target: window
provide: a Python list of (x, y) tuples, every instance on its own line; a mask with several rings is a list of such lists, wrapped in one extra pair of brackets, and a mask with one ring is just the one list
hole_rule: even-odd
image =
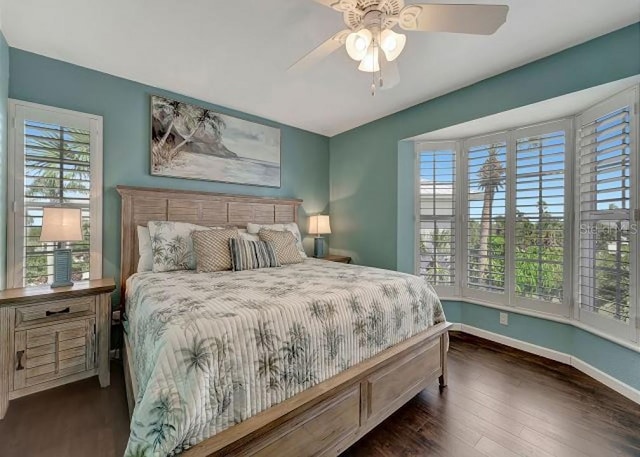
[(486, 141), (482, 139), (467, 143), (467, 284), (467, 288), (496, 293), (505, 293), (505, 252), (506, 234), (506, 200), (507, 142), (501, 139)]
[(437, 145), (429, 145), (430, 149), (424, 151), (418, 143), (419, 169), (419, 245), (419, 268), (420, 274), (426, 277), (434, 286), (454, 286), (456, 277), (455, 273), (456, 257), (455, 231), (456, 226), (455, 217), (456, 202), (455, 181), (456, 159), (455, 144), (444, 144), (434, 150)]
[[(570, 124), (565, 122), (557, 122), (515, 131), (515, 197), (513, 221), (514, 229), (514, 294), (524, 304), (524, 299), (540, 301), (559, 305), (564, 308), (565, 265), (571, 265), (564, 245), (568, 237), (566, 220), (567, 178), (567, 131), (570, 131)], [(530, 307), (543, 311), (560, 311), (547, 308), (531, 303)]]
[(12, 121), (10, 132), (10, 161), (9, 198), (13, 205), (8, 233), (9, 259), (9, 284), (14, 287), (31, 286), (52, 282), (54, 243), (43, 243), (39, 241), (41, 229), (43, 208), (49, 206), (60, 206), (81, 208), (82, 213), (84, 240), (70, 244), (73, 253), (72, 264), (72, 280), (77, 281), (101, 276), (101, 254), (102, 234), (101, 219), (102, 171), (101, 118), (12, 100), (10, 104), (10, 117)]
[(631, 288), (636, 266), (633, 259), (637, 257), (636, 243), (637, 227), (634, 220), (634, 210), (637, 206), (637, 184), (634, 171), (637, 165), (632, 153), (633, 117), (634, 98), (624, 94), (590, 110), (579, 118), (578, 148), (579, 160), (579, 192), (577, 197), (579, 228), (578, 300), (581, 319), (609, 328), (619, 327), (618, 332), (635, 334), (635, 325), (631, 325), (633, 308), (630, 303), (638, 303)]
[(419, 273), (436, 286), (444, 297), (462, 296), (481, 303), (515, 307), (575, 319), (615, 337), (638, 342), (640, 327), (640, 250), (639, 246), (640, 196), (640, 157), (638, 153), (638, 86), (619, 94), (575, 117), (457, 141), (417, 144), (419, 167)]

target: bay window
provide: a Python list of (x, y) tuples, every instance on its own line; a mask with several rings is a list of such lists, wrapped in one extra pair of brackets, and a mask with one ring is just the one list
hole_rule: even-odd
[[(429, 280), (443, 297), (464, 297), (470, 300), (574, 319), (616, 337), (638, 341), (638, 225), (639, 210), (637, 116), (638, 88), (634, 87), (594, 107), (575, 117), (447, 143), (417, 143), (420, 177), (419, 234), (419, 273)], [(446, 211), (439, 215), (436, 206), (445, 203)]]
[(638, 310), (637, 279), (638, 235), (637, 219), (638, 197), (638, 169), (637, 120), (634, 115), (637, 93), (633, 91), (621, 94), (587, 111), (578, 118), (578, 153), (579, 179), (576, 206), (578, 252), (576, 270), (578, 316), (583, 321), (631, 339), (637, 339), (636, 317)]

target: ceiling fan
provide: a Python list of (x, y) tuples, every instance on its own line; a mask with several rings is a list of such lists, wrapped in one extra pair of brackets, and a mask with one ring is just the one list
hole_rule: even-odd
[(344, 45), (349, 56), (360, 63), (358, 69), (372, 74), (371, 93), (375, 95), (377, 74), (377, 85), (381, 88), (391, 88), (399, 83), (399, 74), (396, 60), (406, 45), (406, 35), (393, 31), (396, 26), (408, 31), (464, 33), (468, 34), (491, 35), (505, 22), (509, 8), (505, 5), (445, 4), (417, 4), (405, 5), (404, 0), (314, 0), (318, 3), (330, 7), (343, 14), (344, 21), (348, 28), (337, 33), (303, 57), (289, 68), (290, 72), (304, 71)]

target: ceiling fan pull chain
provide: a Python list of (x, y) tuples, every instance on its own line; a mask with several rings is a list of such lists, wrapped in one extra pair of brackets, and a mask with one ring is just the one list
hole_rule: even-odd
[[(375, 96), (376, 87), (375, 80), (375, 71), (372, 71), (372, 75), (371, 94), (373, 96)], [(372, 57), (372, 69), (375, 69), (375, 50), (376, 42), (375, 37), (371, 45), (373, 48)]]
[[(384, 83), (383, 78), (383, 74), (381, 53), (384, 52), (380, 45), (379, 48), (378, 56), (379, 76), (379, 87), (382, 88)], [(380, 27), (378, 37), (378, 43), (381, 44), (382, 42), (383, 20), (383, 15), (380, 15)]]

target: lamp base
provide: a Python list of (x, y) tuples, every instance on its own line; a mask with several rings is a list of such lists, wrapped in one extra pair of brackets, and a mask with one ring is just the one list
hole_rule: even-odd
[(314, 240), (314, 257), (317, 258), (322, 258), (325, 256), (324, 249), (324, 238), (322, 237), (315, 237)]
[(56, 288), (72, 286), (73, 282), (71, 280), (71, 267), (72, 253), (71, 249), (54, 249), (54, 274), (53, 283), (51, 284), (51, 288)]

